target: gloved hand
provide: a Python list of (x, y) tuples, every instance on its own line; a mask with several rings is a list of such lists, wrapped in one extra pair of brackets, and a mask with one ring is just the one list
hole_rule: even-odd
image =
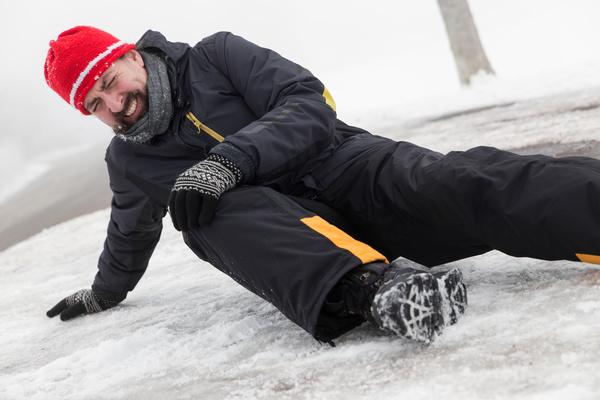
[(99, 312), (115, 306), (120, 302), (103, 298), (89, 289), (82, 289), (62, 300), (46, 313), (50, 318), (60, 314), (60, 319), (64, 321), (71, 319), (82, 314)]
[(212, 220), (218, 199), (226, 191), (236, 186), (242, 180), (242, 172), (234, 163), (219, 155), (211, 154), (205, 159), (182, 173), (176, 181), (172, 189), (169, 200), (169, 208), (171, 217), (176, 230), (182, 231), (197, 228), (201, 225), (207, 224)]

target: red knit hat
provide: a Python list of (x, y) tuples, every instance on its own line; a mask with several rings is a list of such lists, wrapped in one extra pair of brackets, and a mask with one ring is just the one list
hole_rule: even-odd
[(109, 67), (120, 57), (128, 51), (135, 48), (135, 45), (123, 42), (108, 33), (93, 27), (85, 26), (77, 26), (61, 33), (56, 40), (50, 40), (44, 71), (46, 81), (50, 87), (66, 101), (85, 115), (89, 115), (83, 104), (85, 97), (94, 84)]

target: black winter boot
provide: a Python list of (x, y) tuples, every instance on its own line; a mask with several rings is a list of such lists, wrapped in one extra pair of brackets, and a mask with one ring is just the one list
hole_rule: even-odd
[(446, 272), (439, 272), (432, 274), (437, 278), (439, 287), (442, 294), (442, 299), (444, 319), (446, 325), (451, 325), (457, 323), (458, 317), (464, 313), (467, 305), (467, 291), (466, 286), (463, 281), (462, 273), (459, 269), (455, 268)]
[(392, 265), (377, 263), (362, 265), (348, 272), (334, 288), (328, 297), (325, 307), (328, 311), (341, 316), (359, 315), (384, 330), (393, 332), (400, 336), (428, 343), (447, 325), (455, 323), (459, 315), (463, 313), (467, 303), (466, 288), (462, 280), (462, 275), (458, 269), (433, 274), (427, 273), (425, 268), (406, 260), (399, 260)]
[(329, 294), (324, 305), (325, 310), (331, 314), (343, 317), (354, 316), (358, 315), (371, 322), (375, 322), (370, 310), (373, 299), (377, 291), (383, 282), (384, 275), (385, 271), (389, 269), (391, 265), (384, 263), (371, 263), (358, 266), (345, 274), (335, 286)]
[(386, 274), (385, 281), (375, 295), (371, 308), (371, 312), (378, 327), (406, 338), (428, 343), (443, 329), (444, 325), (442, 302), (442, 295), (436, 278), (429, 273), (419, 272), (392, 267)]
[(467, 291), (466, 286), (463, 281), (463, 277), (461, 271), (456, 268), (446, 271), (442, 271), (430, 272), (430, 269), (406, 259), (399, 258), (392, 263), (393, 267), (400, 271), (412, 271), (415, 273), (424, 272), (429, 273), (437, 279), (439, 290), (442, 295), (442, 309), (445, 325), (451, 325), (456, 323), (460, 315), (464, 314), (467, 304)]

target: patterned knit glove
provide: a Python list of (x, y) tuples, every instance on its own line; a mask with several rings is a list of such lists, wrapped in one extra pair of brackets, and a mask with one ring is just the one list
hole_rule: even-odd
[(60, 314), (60, 319), (64, 321), (71, 319), (82, 314), (96, 313), (116, 306), (119, 302), (117, 301), (105, 299), (95, 293), (89, 289), (82, 289), (62, 300), (46, 313), (50, 318)]
[(242, 174), (240, 170), (234, 163), (219, 155), (211, 154), (205, 159), (182, 173), (176, 181), (172, 189), (169, 200), (169, 207), (171, 218), (176, 229), (185, 231), (197, 228), (202, 225), (210, 223), (213, 217), (218, 200), (224, 192), (236, 186), (242, 180)]

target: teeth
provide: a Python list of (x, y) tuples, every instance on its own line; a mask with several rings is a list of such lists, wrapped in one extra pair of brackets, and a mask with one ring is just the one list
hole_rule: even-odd
[(134, 98), (130, 104), (129, 108), (126, 110), (125, 115), (127, 117), (131, 116), (136, 109), (137, 105), (137, 99)]

